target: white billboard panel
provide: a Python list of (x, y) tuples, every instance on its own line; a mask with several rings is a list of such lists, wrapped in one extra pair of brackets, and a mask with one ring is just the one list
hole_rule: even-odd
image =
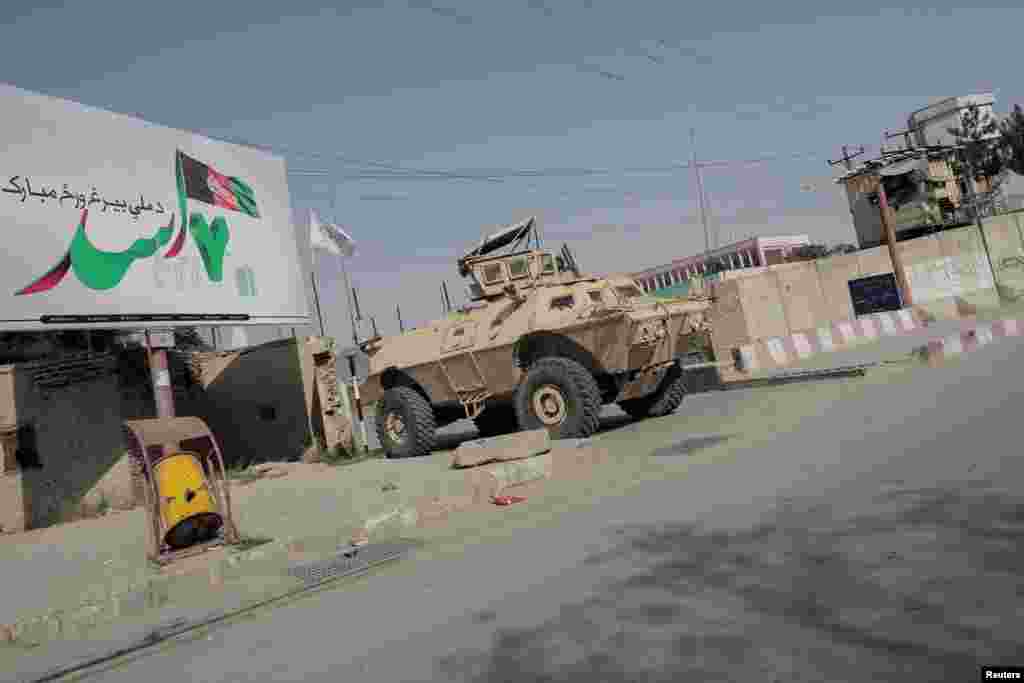
[(260, 150), (216, 141), (133, 118), (0, 84), (0, 226), (4, 235), (0, 276), (0, 331), (81, 328), (129, 328), (195, 325), (299, 325), (308, 323), (308, 310), (294, 229), (284, 160)]

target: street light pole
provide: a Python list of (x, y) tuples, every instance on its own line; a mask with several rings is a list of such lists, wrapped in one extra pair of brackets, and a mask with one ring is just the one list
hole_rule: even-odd
[(982, 220), (981, 213), (978, 203), (977, 190), (975, 184), (975, 175), (973, 165), (970, 160), (965, 154), (964, 160), (967, 173), (966, 185), (968, 190), (972, 211), (989, 268), (993, 278), (995, 272), (987, 239)]
[(691, 128), (690, 133), (692, 152), (692, 164), (694, 169), (698, 193), (698, 199), (700, 214), (704, 232), (705, 240), (705, 252), (709, 253), (711, 248), (709, 228), (706, 213), (702, 177), (701, 179), (700, 166), (697, 158), (696, 145), (696, 133), (695, 128)]

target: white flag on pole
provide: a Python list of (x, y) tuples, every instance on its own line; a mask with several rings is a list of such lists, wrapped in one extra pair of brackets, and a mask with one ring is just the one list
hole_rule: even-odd
[(321, 222), (315, 210), (310, 210), (310, 234), (311, 246), (315, 249), (326, 251), (336, 256), (351, 257), (355, 252), (355, 243), (351, 236), (341, 228), (334, 224)]

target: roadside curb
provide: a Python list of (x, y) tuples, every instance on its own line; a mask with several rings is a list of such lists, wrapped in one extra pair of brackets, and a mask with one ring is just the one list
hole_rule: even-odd
[(910, 333), (926, 328), (931, 322), (930, 318), (916, 308), (910, 308), (892, 312), (878, 313), (784, 336), (762, 339), (741, 345), (734, 350), (737, 362), (744, 373), (761, 372), (784, 368), (817, 354), (831, 352), (848, 348), (860, 343), (874, 341), (883, 336), (892, 336)]
[(919, 356), (931, 367), (939, 367), (947, 360), (970, 353), (1004, 338), (1021, 336), (1024, 332), (1024, 321), (1016, 319), (1003, 319), (985, 324), (981, 324), (946, 337), (932, 340), (918, 349)]

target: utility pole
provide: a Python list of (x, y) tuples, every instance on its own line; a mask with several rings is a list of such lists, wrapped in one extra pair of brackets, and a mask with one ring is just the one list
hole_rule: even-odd
[[(842, 157), (837, 160), (828, 160), (827, 163), (833, 167), (841, 163), (845, 165), (847, 172), (851, 172), (853, 169), (852, 160), (864, 154), (866, 149), (862, 146), (859, 146), (858, 151), (851, 156), (848, 145), (842, 145)], [(851, 216), (855, 215), (851, 204), (850, 208)], [(855, 221), (855, 216), (853, 220)]]
[(912, 132), (911, 128), (906, 130), (900, 131), (893, 133), (885, 132), (885, 139), (890, 139), (899, 137), (903, 137), (905, 148), (909, 150), (915, 148), (910, 137)]
[(896, 237), (884, 184), (883, 176), (877, 176), (879, 185), (878, 192), (880, 216), (883, 230), (888, 246), (889, 253), (900, 294), (903, 307), (907, 308), (913, 305), (912, 295), (908, 282), (903, 262), (896, 245)]
[(691, 128), (690, 133), (692, 153), (692, 164), (694, 169), (698, 193), (698, 199), (702, 224), (705, 238), (705, 253), (710, 252), (711, 248), (710, 234), (708, 224), (705, 207), (705, 202), (703, 186), (700, 170), (700, 166), (697, 159), (696, 144), (696, 135), (695, 128)]
[(849, 152), (849, 147), (846, 145), (842, 145), (842, 157), (839, 159), (834, 161), (830, 160), (827, 163), (831, 166), (835, 166), (843, 162), (848, 172), (852, 170), (852, 160), (865, 153), (865, 149), (861, 146), (856, 153), (851, 155)]

